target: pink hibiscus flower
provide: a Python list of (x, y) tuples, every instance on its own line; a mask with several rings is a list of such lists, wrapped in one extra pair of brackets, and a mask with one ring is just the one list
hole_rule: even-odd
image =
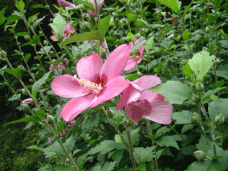
[[(65, 65), (67, 64), (65, 60), (64, 60), (58, 64), (57, 67), (59, 69), (65, 70)], [(54, 65), (52, 63), (49, 68), (49, 70), (55, 71), (54, 70), (56, 69)], [(53, 62), (56, 60), (54, 59), (51, 61)]]
[(49, 136), (48, 141), (49, 142), (53, 141), (52, 140)]
[[(70, 37), (70, 33), (74, 33), (75, 32), (75, 28), (74, 30), (71, 26), (72, 23), (66, 23), (65, 29), (64, 33), (65, 37)], [(52, 32), (52, 33), (55, 35), (51, 36), (52, 41), (53, 40), (57, 39), (58, 35), (56, 34), (55, 33), (53, 29)]]
[(130, 55), (129, 53), (130, 49), (129, 45), (124, 44), (117, 47), (110, 55), (107, 59), (104, 64), (101, 58), (97, 53), (93, 52), (91, 56), (84, 57), (79, 60), (76, 67), (77, 74), (79, 79), (73, 76), (67, 74), (56, 77), (52, 82), (51, 86), (52, 90), (56, 95), (67, 98), (72, 98), (64, 107), (60, 114), (63, 119), (68, 122), (72, 120), (76, 117), (83, 111), (90, 107), (94, 107), (104, 102), (109, 100), (114, 97), (119, 95), (124, 89), (128, 87), (129, 83), (122, 75), (125, 66)]
[(57, 0), (59, 6), (62, 7), (71, 7), (71, 8), (75, 7), (75, 5), (67, 1), (63, 0)]
[(132, 121), (137, 122), (143, 117), (144, 117), (152, 121), (157, 122), (163, 124), (170, 124), (171, 122), (172, 116), (173, 106), (167, 102), (164, 101), (164, 97), (161, 95), (157, 93), (152, 92), (146, 89), (157, 86), (157, 85), (161, 83), (160, 77), (149, 75), (148, 76), (144, 76), (130, 83), (128, 88), (124, 90), (120, 100), (118, 104), (117, 109), (118, 110), (125, 108), (126, 112), (128, 116)]
[(24, 100), (23, 99), (22, 104), (29, 104), (33, 102), (32, 98), (29, 98)]
[[(124, 69), (125, 71), (128, 70), (132, 69), (136, 67), (136, 62), (134, 57), (130, 56), (129, 60), (128, 60), (127, 64)], [(145, 48), (145, 46), (144, 45), (140, 46), (140, 47), (136, 55), (137, 61), (137, 63), (140, 63), (142, 60), (142, 54)], [(132, 47), (134, 46), (133, 43), (134, 42), (130, 42), (129, 44), (131, 48)], [(139, 41), (139, 39), (137, 39), (134, 44), (138, 43)]]
[[(87, 10), (88, 13), (90, 17), (96, 17), (96, 12), (91, 10)], [(98, 11), (100, 12), (102, 5), (104, 1), (105, 0), (101, 0), (98, 4)], [(93, 0), (90, 2), (93, 3), (93, 4), (95, 8), (95, 1)]]

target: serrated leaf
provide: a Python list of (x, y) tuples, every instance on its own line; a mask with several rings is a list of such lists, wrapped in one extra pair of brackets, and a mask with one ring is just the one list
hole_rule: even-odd
[(21, 46), (31, 45), (34, 44), (39, 45), (40, 41), (40, 36), (39, 35), (35, 35), (34, 34), (33, 39), (26, 43)]
[(208, 111), (209, 109), (209, 117), (210, 117), (213, 122), (215, 118), (215, 117), (220, 114), (223, 114), (224, 118), (227, 118), (228, 116), (228, 99), (218, 99), (220, 100), (215, 100), (210, 103), (209, 104)]
[(173, 136), (164, 136), (162, 137), (158, 140), (156, 141), (157, 145), (162, 146), (170, 147), (174, 147), (179, 150), (180, 150), (178, 145)]
[(152, 47), (154, 43), (154, 36), (150, 37), (152, 38), (149, 38), (145, 45), (145, 49), (147, 52), (148, 54), (149, 52)]
[(217, 160), (213, 160), (209, 165), (207, 169), (207, 171), (222, 171), (222, 167), (219, 161)]
[(21, 94), (19, 93), (20, 94), (15, 94), (10, 98), (7, 100), (10, 101), (20, 100)]
[(217, 88), (212, 90), (208, 90), (204, 95), (203, 94), (202, 101), (205, 101), (209, 96), (213, 95), (219, 91), (227, 87), (219, 87)]
[(30, 52), (29, 54), (25, 54), (27, 55), (24, 57), (25, 62), (27, 63), (31, 56)]
[(197, 143), (196, 146), (198, 149), (203, 151), (206, 152), (208, 151), (209, 147), (208, 145), (209, 144), (211, 143), (209, 142), (207, 143), (206, 139), (201, 133), (201, 136), (199, 140), (199, 141), (198, 145)]
[[(130, 135), (131, 142), (132, 146), (136, 144), (139, 140), (139, 136), (140, 136), (139, 132), (140, 128), (136, 128), (138, 129), (131, 130)], [(125, 142), (125, 143), (129, 144), (127, 136), (127, 134), (126, 129), (122, 134), (123, 139)]]
[(106, 162), (102, 169), (102, 171), (112, 171), (114, 169), (116, 162), (116, 161), (112, 162)]
[(184, 40), (188, 40), (190, 35), (190, 33), (187, 29), (182, 35), (182, 37)]
[(41, 110), (37, 110), (36, 113), (37, 116), (43, 118), (41, 119), (45, 119), (46, 116), (45, 111)]
[(62, 45), (66, 45), (70, 43), (83, 41), (88, 40), (97, 40), (102, 41), (102, 39), (100, 35), (98, 30), (94, 30), (94, 31), (83, 33), (74, 35), (68, 38), (64, 41), (63, 40)]
[(7, 68), (8, 69), (3, 69), (4, 72), (9, 73), (15, 76), (16, 77), (18, 77), (20, 72), (20, 69), (18, 68), (11, 69)]
[(146, 162), (149, 158), (150, 160), (154, 157), (156, 157), (152, 155), (153, 152), (152, 151), (157, 147), (155, 146), (151, 147), (149, 147), (143, 148), (145, 147), (134, 148), (134, 153), (136, 153), (138, 155), (140, 160), (138, 161), (142, 162)]
[(111, 17), (109, 16), (104, 17), (106, 18), (101, 19), (99, 25), (98, 26), (98, 30), (101, 38), (104, 38), (106, 33), (108, 30), (110, 25), (109, 24)]
[(45, 17), (45, 16), (37, 20), (33, 23), (32, 27), (35, 29)]
[(194, 74), (190, 67), (188, 63), (187, 64), (182, 66), (182, 69), (185, 74), (190, 78), (191, 78), (191, 75)]
[(166, 127), (162, 127), (157, 130), (155, 135), (154, 139), (156, 139), (161, 136), (165, 134), (166, 133), (170, 132), (171, 130), (169, 127), (165, 126)]
[(3, 25), (6, 26), (18, 20), (22, 19), (22, 18), (16, 15), (12, 15), (8, 17), (7, 16), (7, 20), (5, 24)]
[(9, 7), (7, 6), (1, 10), (0, 13), (0, 25), (1, 25), (5, 22), (6, 18), (4, 15), (5, 14), (5, 10)]
[(35, 121), (33, 122), (37, 121), (41, 121), (40, 120), (37, 116), (32, 116), (28, 117), (22, 118), (21, 119), (9, 122), (3, 125), (3, 127), (7, 126), (8, 125), (22, 122), (28, 122)]
[(188, 124), (184, 125), (181, 132), (184, 133), (189, 130), (193, 128), (195, 126), (192, 124)]
[(57, 127), (57, 134), (59, 134), (62, 130), (62, 129), (66, 123), (66, 121), (63, 121), (60, 123), (59, 124)]
[(157, 0), (159, 1), (163, 3), (163, 4), (171, 9), (175, 12), (178, 12), (180, 10), (179, 3), (178, 5), (179, 1), (175, 0)]
[(222, 77), (226, 79), (227, 81), (228, 77), (228, 71), (226, 70), (218, 70), (217, 69), (216, 74), (218, 77)]
[(129, 12), (127, 14), (127, 18), (129, 22), (136, 21), (138, 17), (134, 14)]
[(53, 167), (54, 171), (75, 171), (75, 168), (72, 166), (59, 166), (54, 168)]
[(215, 60), (215, 56), (214, 55), (212, 56), (209, 55), (209, 52), (205, 51), (202, 51), (194, 55), (192, 59), (189, 59), (188, 63), (191, 68), (199, 81), (203, 80), (204, 77), (210, 69), (212, 65), (214, 60)]
[(44, 84), (49, 76), (49, 75), (51, 72), (50, 70), (49, 72), (44, 74), (42, 78), (35, 82), (32, 87), (32, 92), (37, 91), (38, 91), (40, 87)]
[(191, 112), (187, 110), (184, 110), (180, 112), (174, 112), (172, 116), (172, 120), (173, 119), (177, 121), (174, 123), (179, 124), (184, 124), (191, 123), (190, 117), (191, 118), (193, 116), (192, 112)]
[(16, 1), (15, 5), (19, 11), (24, 11), (25, 3), (24, 4), (23, 0), (18, 1), (20, 2)]
[(181, 104), (186, 100), (191, 98), (191, 95), (193, 92), (189, 87), (178, 81), (169, 81), (167, 82), (157, 86), (150, 89), (149, 89), (150, 91), (158, 93), (164, 96), (165, 96), (165, 101), (166, 101), (172, 104)]
[(51, 27), (57, 35), (61, 35), (63, 34), (65, 30), (66, 22), (64, 18), (59, 14), (57, 15), (56, 16), (53, 21), (54, 22), (50, 24)]
[(208, 160), (204, 160), (202, 161), (198, 161), (194, 162), (189, 166), (189, 170), (187, 171), (207, 171), (207, 169), (209, 165), (209, 164), (212, 162)]

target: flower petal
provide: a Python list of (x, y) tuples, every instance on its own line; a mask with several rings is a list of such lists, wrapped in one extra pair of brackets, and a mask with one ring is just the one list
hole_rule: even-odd
[(110, 55), (105, 62), (102, 68), (101, 73), (101, 79), (103, 80), (104, 84), (104, 85), (111, 80), (116, 77), (122, 75), (123, 72), (127, 62), (130, 56), (130, 53), (129, 53), (131, 49), (129, 45), (125, 44), (118, 46)]
[(80, 79), (84, 79), (88, 81), (96, 82), (95, 78), (96, 79), (100, 77), (100, 75), (101, 69), (103, 65), (103, 62), (99, 54), (93, 52), (91, 56), (87, 56), (80, 59), (78, 62), (76, 67), (77, 73)]
[(130, 70), (136, 67), (136, 63), (134, 57), (131, 57), (131, 55), (127, 62), (126, 67), (125, 65), (124, 71)]
[[(63, 119), (68, 122), (72, 120), (76, 117), (82, 112), (88, 108), (96, 101), (97, 97), (96, 95), (92, 94), (90, 94), (90, 95), (88, 95), (81, 97), (71, 99), (64, 107), (60, 114)], [(89, 96), (91, 95), (92, 95), (93, 96)]]
[(101, 8), (104, 1), (105, 0), (101, 0), (98, 5), (98, 6), (99, 12)]
[(104, 86), (100, 93), (101, 94), (98, 94), (96, 102), (90, 107), (94, 107), (104, 102), (109, 100), (114, 97), (119, 95), (124, 89), (128, 87), (129, 83), (123, 76), (119, 76), (113, 79)]
[(172, 122), (172, 118), (173, 106), (169, 103), (162, 100), (158, 101), (156, 101), (151, 103), (152, 110), (150, 114), (147, 116), (142, 116), (152, 121), (163, 124), (170, 124)]
[(143, 89), (146, 90), (144, 89), (149, 89), (149, 88), (157, 86), (159, 84), (161, 84), (161, 79), (159, 77), (152, 75), (146, 75), (148, 76), (143, 76), (132, 82), (137, 85)]
[(56, 95), (67, 98), (71, 98), (80, 97), (85, 95), (89, 93), (89, 92), (85, 90), (83, 86), (80, 86), (80, 85), (77, 80), (77, 79), (70, 75), (66, 74), (64, 75), (58, 76), (52, 81), (51, 86), (52, 90)]
[(155, 101), (164, 100), (164, 97), (161, 95), (157, 93), (147, 90), (143, 90), (140, 95), (139, 100), (147, 99), (145, 100), (147, 100), (151, 103)]

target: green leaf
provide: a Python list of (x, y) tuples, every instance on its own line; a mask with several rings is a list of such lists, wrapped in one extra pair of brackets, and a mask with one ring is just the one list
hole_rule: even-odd
[(72, 166), (60, 166), (53, 168), (55, 171), (75, 171), (75, 168)]
[(140, 77), (137, 73), (136, 73), (126, 76), (126, 79), (133, 81)]
[(57, 35), (61, 35), (63, 34), (65, 30), (66, 22), (64, 18), (59, 14), (54, 18), (53, 23), (50, 24), (51, 27)]
[(7, 69), (3, 69), (4, 72), (9, 73), (13, 75), (17, 78), (19, 76), (20, 70), (19, 68), (9, 69), (8, 67)]
[(199, 81), (202, 81), (204, 77), (210, 69), (212, 65), (214, 60), (215, 60), (215, 56), (213, 55), (214, 56), (209, 56), (209, 52), (205, 51), (202, 51), (194, 55), (192, 59), (189, 59), (188, 63), (191, 68)]
[(83, 41), (88, 40), (97, 40), (102, 41), (102, 39), (100, 35), (98, 30), (94, 30), (94, 31), (83, 33), (74, 35), (66, 39), (66, 40), (61, 43), (62, 45), (66, 45), (70, 43)]
[(204, 101), (209, 97), (212, 95), (213, 95), (219, 91), (227, 87), (219, 87), (217, 88), (212, 90), (208, 90), (204, 95), (203, 94), (202, 101)]
[(220, 114), (223, 114), (224, 118), (227, 118), (228, 116), (228, 104), (227, 106), (228, 102), (228, 99), (218, 99), (220, 100), (215, 100), (210, 103), (209, 104), (208, 111), (209, 109), (209, 117), (210, 117), (213, 122), (215, 118), (215, 117)]
[(19, 32), (14, 35), (18, 36), (23, 36), (28, 35), (28, 32)]
[(34, 34), (33, 39), (26, 43), (21, 46), (31, 45), (34, 44), (39, 45), (40, 41), (40, 35), (35, 35)]
[(25, 54), (27, 55), (24, 57), (25, 62), (27, 63), (31, 56), (30, 52), (29, 54)]
[(174, 123), (179, 124), (184, 124), (191, 123), (190, 117), (191, 118), (193, 116), (192, 112), (191, 112), (187, 110), (184, 110), (180, 112), (174, 112), (172, 116), (172, 120), (173, 119), (177, 121)]
[(24, 4), (23, 0), (18, 1), (20, 2), (16, 1), (15, 5), (18, 10), (22, 12), (24, 11), (25, 3)]
[(182, 37), (184, 40), (188, 40), (190, 35), (190, 33), (187, 29), (182, 35)]
[(44, 84), (49, 76), (49, 75), (51, 72), (50, 70), (48, 73), (44, 74), (42, 78), (35, 82), (32, 87), (32, 92), (37, 91), (38, 91), (40, 87)]
[(165, 126), (166, 127), (162, 127), (157, 130), (155, 135), (154, 139), (156, 139), (161, 136), (171, 131), (171, 129), (169, 127)]
[(163, 4), (173, 10), (173, 11), (177, 13), (180, 9), (179, 4), (180, 2), (176, 0), (156, 0), (162, 2)]
[(124, 150), (116, 150), (115, 152), (114, 150), (114, 154), (113, 152), (111, 157), (115, 162), (116, 160), (116, 164), (118, 168), (119, 163), (123, 157), (123, 154)]
[(154, 36), (150, 37), (152, 38), (148, 38), (150, 39), (146, 42), (145, 47), (146, 52), (149, 53), (149, 52), (152, 47), (154, 43)]
[[(139, 128), (132, 130), (131, 130), (130, 134), (131, 142), (132, 146), (136, 144), (139, 140), (140, 133), (139, 135), (140, 126)], [(123, 139), (125, 142), (125, 143), (129, 144), (128, 141), (127, 134), (126, 130), (122, 133)]]
[(48, 9), (48, 7), (46, 7), (42, 4), (37, 4), (30, 7), (33, 8), (41, 8)]
[(200, 150), (205, 151), (203, 152), (207, 152), (209, 148), (208, 144), (210, 144), (210, 140), (207, 145), (207, 141), (204, 135), (202, 133), (201, 136), (199, 140), (199, 142), (200, 143), (196, 144), (196, 147)]
[(40, 120), (37, 116), (31, 116), (29, 117), (21, 118), (21, 119), (9, 122), (3, 125), (3, 127), (8, 126), (6, 125), (13, 124), (23, 122), (28, 122), (35, 121), (33, 122), (37, 121), (41, 121)]
[(194, 74), (190, 67), (188, 63), (187, 64), (182, 66), (182, 69), (185, 74), (190, 78), (191, 78), (191, 75)]
[(33, 149), (41, 151), (43, 151), (43, 149), (45, 148), (41, 147), (35, 145), (33, 145), (26, 148), (31, 149)]
[(136, 15), (129, 12), (127, 14), (127, 18), (129, 22), (136, 21), (138, 17)]
[(3, 25), (5, 26), (10, 24), (18, 20), (22, 19), (22, 18), (16, 15), (12, 15), (8, 17), (7, 16), (7, 20), (5, 24)]
[(15, 94), (10, 98), (7, 100), (10, 101), (20, 100), (21, 94)]
[(37, 20), (33, 23), (32, 27), (35, 29), (45, 17), (45, 16)]
[(5, 16), (4, 18), (5, 10), (9, 7), (7, 6), (1, 10), (0, 13), (0, 25), (1, 25), (5, 22), (6, 18)]
[(195, 126), (192, 124), (185, 124), (183, 127), (181, 132), (183, 133), (189, 130), (190, 130)]
[(175, 140), (173, 136), (163, 136), (158, 140), (156, 141), (157, 145), (162, 146), (170, 147), (174, 147), (179, 150), (180, 150), (178, 145)]
[(106, 18), (101, 19), (99, 25), (98, 26), (98, 30), (101, 38), (104, 38), (106, 33), (108, 30), (110, 25), (109, 24), (111, 17), (109, 16), (104, 17)]
[(74, 3), (78, 4), (77, 3), (83, 4), (83, 5), (88, 7), (92, 10), (96, 10), (95, 9), (94, 5), (90, 3), (87, 1), (78, 1)]
[(169, 81), (167, 82), (157, 86), (150, 89), (149, 89), (150, 91), (158, 93), (164, 96), (165, 96), (165, 101), (166, 101), (172, 104), (181, 104), (186, 100), (191, 98), (191, 95), (193, 92), (189, 87), (178, 81)]
[(112, 171), (114, 169), (116, 162), (116, 161), (112, 162), (106, 162), (102, 169), (102, 171)]
[(59, 124), (57, 127), (57, 134), (59, 134), (62, 130), (62, 129), (66, 123), (66, 121), (63, 121), (60, 123)]
[(222, 167), (219, 161), (217, 160), (213, 160), (209, 165), (206, 171), (222, 171)]
[(46, 116), (45, 111), (41, 110), (37, 110), (36, 113), (37, 116), (43, 118), (41, 119), (45, 119)]
[(216, 74), (218, 77), (222, 77), (226, 79), (227, 81), (228, 79), (228, 71), (226, 70), (218, 70), (217, 69)]
[(139, 162), (146, 162), (152, 160), (153, 157), (156, 157), (152, 155), (154, 154), (153, 153), (152, 151), (157, 147), (155, 146), (151, 147), (149, 147), (143, 148), (145, 147), (134, 148), (134, 153), (136, 153), (139, 157)]
[(212, 162), (208, 160), (205, 160), (201, 161), (197, 161), (192, 163), (187, 171), (207, 171), (207, 169), (209, 165), (209, 164)]

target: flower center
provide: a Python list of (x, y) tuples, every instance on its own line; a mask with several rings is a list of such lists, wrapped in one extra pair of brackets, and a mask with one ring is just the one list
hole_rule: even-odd
[[(137, 54), (136, 57), (137, 61), (140, 57), (140, 55)], [(132, 55), (131, 58), (135, 59)]]
[(83, 87), (93, 91), (94, 93), (99, 94), (102, 89), (101, 84), (99, 84), (89, 81), (87, 81), (83, 79), (80, 80), (76, 78), (78, 82), (80, 85), (81, 86), (85, 86)]

